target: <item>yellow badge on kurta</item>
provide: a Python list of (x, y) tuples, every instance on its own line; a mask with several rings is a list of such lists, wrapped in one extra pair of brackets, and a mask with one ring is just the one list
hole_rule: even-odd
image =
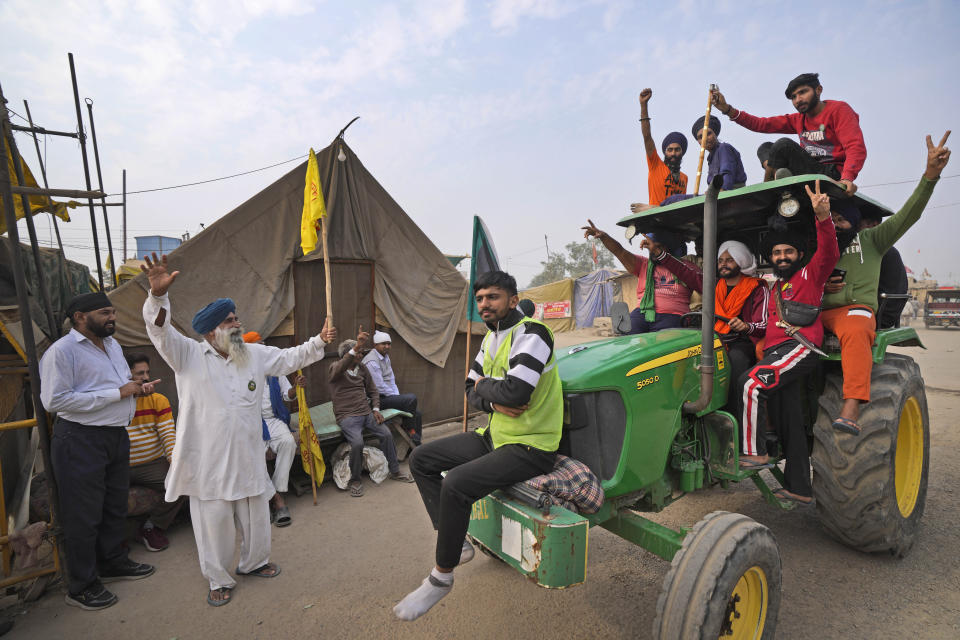
[(248, 389), (251, 391), (255, 391), (257, 387), (256, 383), (255, 381), (251, 379), (248, 383)]

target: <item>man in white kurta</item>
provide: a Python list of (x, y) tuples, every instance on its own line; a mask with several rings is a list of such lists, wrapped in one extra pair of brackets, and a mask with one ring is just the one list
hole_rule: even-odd
[(271, 532), (268, 502), (275, 490), (264, 465), (264, 442), (262, 438), (261, 406), (265, 376), (283, 376), (323, 359), (325, 343), (321, 336), (333, 341), (336, 330), (325, 326), (321, 334), (294, 348), (282, 349), (256, 344), (245, 345), (248, 357), (239, 359), (214, 346), (215, 330), (239, 330), (240, 323), (234, 312), (217, 317), (215, 327), (204, 333), (201, 341), (186, 337), (171, 325), (170, 303), (166, 292), (178, 272), (167, 274), (165, 255), (160, 261), (155, 257), (143, 267), (152, 287), (142, 308), (148, 334), (158, 352), (176, 374), (179, 405), (177, 441), (166, 481), (166, 501), (174, 501), (183, 494), (190, 497), (191, 514), (202, 573), (209, 581), (208, 603), (215, 606), (228, 603), (236, 581), (230, 574), (237, 530), (242, 540), (237, 574), (272, 578), (281, 572), (276, 564), (269, 562)]

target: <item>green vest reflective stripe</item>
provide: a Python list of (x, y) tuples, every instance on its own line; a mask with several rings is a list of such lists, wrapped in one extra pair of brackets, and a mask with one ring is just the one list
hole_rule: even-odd
[[(563, 405), (561, 383), (554, 356), (552, 352), (531, 396), (527, 410), (516, 419), (496, 412), (490, 415), (489, 426), (493, 447), (497, 448), (505, 444), (520, 444), (551, 452), (557, 450), (561, 436), (563, 420)], [(492, 356), (487, 348), (491, 333), (484, 338), (484, 349), (483, 372), (485, 377), (504, 379), (509, 369), (509, 357), (514, 331), (524, 323), (544, 324), (525, 317), (512, 328)], [(487, 427), (476, 430), (481, 434), (485, 433)], [(553, 333), (547, 328), (552, 338)]]

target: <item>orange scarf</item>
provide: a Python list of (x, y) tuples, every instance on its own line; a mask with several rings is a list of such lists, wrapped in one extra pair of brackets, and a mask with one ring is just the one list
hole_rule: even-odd
[[(738, 317), (743, 306), (756, 287), (763, 284), (760, 278), (743, 276), (735, 287), (729, 291), (725, 280), (719, 278), (715, 290), (715, 310), (717, 314), (729, 318)], [(722, 334), (726, 334), (732, 331), (726, 322), (718, 320), (715, 324), (715, 332)]]

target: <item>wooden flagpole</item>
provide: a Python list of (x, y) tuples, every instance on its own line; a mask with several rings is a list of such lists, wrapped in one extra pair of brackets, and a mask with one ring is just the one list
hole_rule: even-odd
[[(468, 310), (465, 362), (465, 378), (469, 375), (471, 362), (470, 354), (470, 350), (472, 331), (472, 320), (470, 320)], [(462, 428), (463, 432), (467, 432), (468, 412), (468, 405), (466, 393), (464, 393), (463, 406), (463, 421)]]
[(326, 312), (326, 317), (325, 326), (333, 326), (332, 299), (332, 287), (330, 269), (330, 261), (328, 249), (327, 234), (327, 214), (321, 218), (321, 229), (325, 278)]
[(701, 179), (702, 168), (705, 154), (705, 147), (706, 133), (709, 127), (709, 123), (713, 101), (712, 103), (713, 90), (717, 85), (711, 84), (708, 94), (708, 99), (705, 118), (704, 119), (703, 127), (700, 133), (700, 150), (695, 185), (695, 191), (693, 195), (699, 195), (699, 187)]

